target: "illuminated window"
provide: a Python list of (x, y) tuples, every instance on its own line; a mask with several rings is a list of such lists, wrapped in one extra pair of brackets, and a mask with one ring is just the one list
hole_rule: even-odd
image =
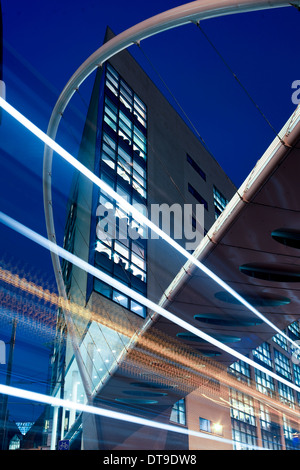
[(298, 364), (293, 363), (293, 367), (294, 379), (296, 385), (299, 386), (300, 386), (300, 368)]
[(263, 447), (267, 449), (274, 450), (280, 450), (282, 446), (281, 445), (281, 437), (280, 426), (277, 422), (273, 420), (270, 414), (269, 409), (260, 403), (260, 423), (262, 442)]
[(251, 373), (250, 372), (250, 365), (241, 360), (234, 362), (229, 368), (229, 372), (236, 376), (239, 380), (246, 381), (244, 382), (250, 383), (250, 377)]
[(213, 422), (207, 419), (200, 417), (199, 420), (199, 425), (200, 431), (206, 432), (214, 434), (221, 435), (223, 434), (223, 426), (219, 423)]
[(170, 421), (177, 423), (177, 424), (186, 425), (186, 412), (185, 401), (183, 398), (174, 404), (171, 412)]
[(251, 446), (257, 445), (257, 437), (256, 422), (253, 401), (251, 397), (242, 393), (241, 391), (231, 389), (230, 392), (231, 415), (232, 431), (232, 439), (237, 442), (233, 445), (235, 450), (251, 449)]
[[(108, 62), (106, 68), (103, 109), (102, 130), (99, 141), (100, 150), (99, 167), (99, 176), (126, 201), (135, 206), (141, 207), (143, 213), (143, 207), (147, 207), (147, 169), (146, 165), (147, 153), (147, 110), (145, 105), (142, 101)], [(108, 210), (109, 214), (101, 209), (97, 221), (97, 236), (95, 248), (95, 265), (106, 271), (125, 285), (142, 294), (146, 294), (147, 269), (146, 260), (147, 255), (145, 235), (146, 229), (129, 214), (125, 213), (116, 202), (110, 198), (104, 191), (99, 191), (99, 205)], [(113, 290), (98, 281), (94, 281), (94, 287), (98, 292), (124, 307), (141, 316), (145, 316), (145, 308), (131, 299)]]
[(230, 392), (231, 416), (233, 418), (240, 421), (246, 422), (254, 426), (256, 422), (255, 417), (253, 401), (251, 397), (236, 390), (231, 389)]
[(298, 438), (296, 442), (295, 444), (295, 436), (299, 436), (299, 429), (292, 428), (292, 424), (288, 418), (284, 415), (283, 416), (283, 428), (285, 444), (287, 450), (294, 450), (298, 448), (298, 442), (297, 444)]
[(278, 390), (279, 398), (281, 402), (286, 404), (287, 405), (291, 408), (294, 409), (295, 405), (294, 401), (295, 402), (293, 390), (291, 387), (289, 387), (281, 382), (278, 382)]
[(300, 325), (298, 321), (296, 321), (288, 325), (288, 330), (291, 335), (293, 339), (300, 339)]
[(275, 389), (274, 379), (270, 376), (263, 372), (258, 369), (255, 369), (255, 375), (256, 387), (260, 392), (270, 396), (273, 396)]
[(272, 339), (275, 343), (279, 345), (280, 347), (286, 351), (288, 351), (288, 342), (286, 338), (282, 335), (278, 333)]
[(274, 353), (274, 359), (276, 372), (282, 376), (288, 378), (286, 379), (291, 380), (292, 377), (291, 372), (290, 362), (288, 358), (277, 350), (275, 348)]
[(257, 445), (257, 432), (256, 427), (236, 420), (232, 420), (232, 438), (235, 442), (233, 446), (234, 450), (250, 450)]
[(228, 203), (228, 201), (222, 194), (214, 185), (213, 187), (214, 206), (215, 208), (215, 219), (217, 219), (220, 215)]
[(211, 421), (207, 419), (199, 417), (199, 423), (200, 431), (209, 432), (210, 434), (211, 430)]
[(272, 366), (272, 362), (270, 346), (268, 343), (263, 343), (263, 344), (259, 346), (254, 350), (253, 349), (253, 354), (254, 360), (258, 360), (257, 361), (266, 365), (271, 368)]

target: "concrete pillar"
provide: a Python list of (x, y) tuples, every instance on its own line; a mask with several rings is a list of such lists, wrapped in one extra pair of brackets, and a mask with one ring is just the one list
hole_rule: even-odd
[(64, 431), (65, 421), (65, 409), (63, 406), (62, 410), (61, 425), (61, 441), (64, 437), (64, 435), (65, 429)]
[(53, 409), (53, 415), (52, 428), (51, 439), (50, 450), (56, 450), (57, 429), (58, 419), (58, 408), (56, 405)]
[[(78, 381), (79, 379), (77, 370), (76, 370), (72, 372), (72, 395), (71, 399), (75, 404), (77, 401), (77, 397)], [(69, 420), (69, 430), (73, 424), (74, 424), (76, 416), (76, 410), (74, 409), (70, 409)]]

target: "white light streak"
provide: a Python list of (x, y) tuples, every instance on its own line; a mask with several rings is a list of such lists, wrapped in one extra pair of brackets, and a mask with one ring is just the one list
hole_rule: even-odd
[(77, 266), (86, 272), (108, 284), (119, 291), (121, 290), (122, 292), (156, 313), (206, 341), (236, 358), (247, 363), (254, 368), (258, 369), (282, 383), (292, 388), (300, 393), (300, 387), (269, 370), (214, 338), (178, 317), (152, 301), (135, 291), (126, 286), (114, 278), (71, 253), (39, 234), (15, 220), (0, 211), (0, 222), (27, 238)]
[(215, 282), (235, 298), (249, 310), (262, 320), (294, 346), (296, 350), (299, 349), (299, 345), (295, 342), (262, 314), (233, 289), (229, 285), (186, 250), (139, 211), (126, 201), (109, 186), (92, 172), (83, 165), (74, 157), (28, 119), (1, 97), (0, 98), (0, 106), (20, 123), (76, 169), (116, 201), (127, 213), (131, 213), (139, 222), (145, 225), (159, 235), (165, 241), (177, 251), (190, 261)]
[[(186, 435), (212, 440), (228, 444), (240, 444), (240, 443), (227, 439), (191, 430), (177, 426), (153, 421), (124, 413), (84, 404), (51, 396), (14, 387), (0, 384), (0, 393), (22, 399), (24, 399), (50, 405), (56, 407), (62, 407), (96, 415), (111, 419), (123, 421), (153, 428), (160, 429)], [(265, 450), (258, 446), (247, 445), (248, 448), (259, 450)]]

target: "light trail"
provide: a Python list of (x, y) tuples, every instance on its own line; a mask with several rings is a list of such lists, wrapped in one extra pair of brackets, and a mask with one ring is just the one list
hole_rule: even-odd
[(215, 282), (235, 298), (249, 310), (262, 320), (294, 346), (295, 349), (300, 349), (298, 344), (296, 343), (256, 309), (224, 281), (168, 235), (134, 207), (126, 201), (108, 185), (83, 165), (79, 161), (34, 124), (0, 96), (0, 106), (26, 128), (70, 164), (97, 186), (104, 191), (118, 203), (127, 213), (131, 213), (133, 217), (153, 231), (177, 251), (190, 261)]
[(54, 243), (17, 221), (0, 211), (0, 222), (34, 242), (68, 261), (97, 278), (108, 284), (127, 295), (146, 307), (181, 327), (206, 341), (234, 357), (249, 364), (251, 366), (274, 378), (278, 381), (299, 392), (300, 388), (296, 385), (271, 371), (219, 341), (178, 317), (137, 292), (129, 288), (120, 282), (71, 253)]
[[(237, 444), (241, 444), (236, 441), (191, 430), (177, 426), (163, 423), (159, 423), (154, 421), (120, 412), (115, 411), (89, 405), (82, 404), (67, 400), (51, 396), (14, 387), (0, 384), (0, 393), (22, 399), (29, 400), (57, 407), (62, 407), (107, 418), (140, 425), (163, 430), (200, 438), (212, 440), (232, 445)], [(261, 450), (266, 450), (261, 447), (248, 444), (247, 445), (250, 449)]]
[[(243, 384), (227, 372), (227, 367), (223, 368), (220, 363), (215, 363), (210, 359), (202, 357), (202, 362), (199, 367), (199, 356), (196, 361), (194, 355), (187, 355), (186, 347), (152, 328), (147, 333), (139, 338), (139, 351), (131, 350), (129, 354), (129, 362), (127, 354), (125, 369), (127, 373), (138, 374), (141, 368), (145, 369), (149, 366), (150, 360), (154, 354), (164, 368), (159, 370), (159, 381), (169, 385), (170, 379), (184, 390), (194, 390), (197, 386), (197, 390), (207, 386), (206, 382), (212, 379), (220, 381), (226, 387), (237, 389), (243, 393), (249, 395), (273, 409), (277, 413), (291, 415), (292, 419), (299, 418), (299, 413), (281, 402), (271, 398), (253, 388)], [(91, 311), (74, 303), (68, 303), (53, 293), (8, 271), (0, 268), (0, 279), (4, 282), (19, 288), (26, 293), (30, 293), (39, 299), (51, 303), (54, 307), (68, 308), (71, 314), (83, 318), (88, 318), (105, 325), (128, 336), (132, 336), (136, 333), (136, 329), (132, 327), (130, 329), (110, 319), (104, 318), (95, 311)], [(180, 375), (180, 367), (187, 368), (191, 374), (189, 379)], [(11, 309), (10, 304), (5, 297), (4, 305), (0, 300), (0, 304), (5, 306), (5, 309)], [(48, 313), (45, 318), (47, 325), (49, 321)], [(11, 307), (19, 309), (14, 302)], [(155, 374), (150, 366), (149, 373)], [(222, 397), (218, 398), (229, 405)], [(54, 319), (51, 315), (51, 324)], [(121, 320), (119, 314), (117, 319)], [(30, 324), (31, 329), (34, 326)]]

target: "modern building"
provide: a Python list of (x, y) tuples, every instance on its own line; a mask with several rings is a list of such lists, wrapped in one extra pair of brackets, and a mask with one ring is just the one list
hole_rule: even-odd
[[(111, 59), (97, 70), (78, 158), (113, 190), (145, 215), (155, 207), (172, 208), (175, 223), (172, 235), (185, 234), (176, 240), (186, 248), (191, 241), (182, 222), (189, 220), (190, 227), (205, 235), (197, 245), (194, 255), (241, 296), (241, 301), (176, 252), (163, 240), (150, 237), (141, 221), (127, 214), (114, 199), (80, 175), (75, 176), (70, 197), (64, 243), (64, 247), (122, 284), (120, 290), (65, 261), (62, 268), (73, 321), (71, 330), (61, 309), (58, 314), (56, 342), (53, 357), (53, 395), (148, 419), (192, 431), (190, 435), (123, 422), (64, 409), (55, 411), (52, 422), (52, 449), (59, 439), (70, 439), (71, 448), (94, 449), (240, 449), (248, 448), (293, 449), (298, 447), (299, 418), (299, 369), (290, 341), (299, 341), (299, 301), (297, 287), (299, 276), (295, 262), (299, 245), (299, 222), (290, 214), (299, 212), (299, 202), (292, 194), (297, 187), (297, 143), (299, 139), (299, 109), (290, 119), (259, 161), (243, 185), (237, 190), (205, 147), (129, 53), (124, 51)], [(243, 356), (246, 361), (237, 361), (235, 355), (209, 341), (205, 341), (145, 307), (129, 295), (125, 287), (157, 303)], [(193, 208), (186, 219), (175, 217), (176, 210)], [(203, 208), (203, 220), (196, 211), (198, 204)], [(105, 41), (114, 36), (109, 29)], [(248, 359), (258, 366), (250, 366)]]
[[(224, 378), (212, 387), (209, 394), (201, 390), (197, 390), (188, 395), (182, 403), (182, 410), (183, 420), (188, 428), (193, 431), (201, 431), (209, 437), (214, 437), (234, 440), (232, 444), (201, 439), (191, 436), (189, 440), (189, 449), (195, 450), (220, 449), (247, 450), (254, 448), (262, 448), (272, 450), (299, 450), (299, 393), (268, 375), (242, 361), (238, 361), (230, 365), (226, 374), (224, 369)], [(299, 361), (291, 356), (289, 347), (285, 338), (277, 334), (269, 341), (265, 342), (252, 351), (250, 357), (259, 364), (263, 364), (266, 368), (299, 385)], [(299, 341), (299, 322), (295, 321), (287, 327), (286, 333), (292, 338)], [(234, 378), (230, 384), (230, 374)]]
[[(178, 237), (177, 242), (193, 252), (192, 238), (207, 232), (237, 189), (202, 143), (130, 54), (125, 51), (110, 59), (97, 71), (78, 158), (122, 197), (144, 214), (153, 216), (153, 207), (167, 209), (162, 213), (158, 212), (160, 226), (168, 228), (169, 215), (171, 236)], [(84, 402), (90, 397), (93, 404), (168, 423), (175, 412), (179, 400), (196, 387), (168, 375), (162, 351), (155, 353), (153, 348), (169, 347), (169, 355), (185, 347), (179, 339), (172, 340), (157, 328), (155, 315), (129, 296), (65, 261), (62, 266), (67, 294), (78, 315), (73, 315), (75, 330), (69, 332), (62, 312), (58, 313), (57, 340), (54, 350), (53, 373), (54, 395)], [(64, 242), (64, 247), (128, 287), (158, 303), (186, 260), (164, 241), (149, 234), (141, 223), (128, 214), (110, 197), (82, 176), (76, 174), (70, 196)], [(147, 428), (140, 429), (137, 425), (125, 425), (102, 418), (93, 418), (64, 409), (53, 418), (54, 428), (58, 430), (53, 445), (61, 437), (71, 439), (73, 447), (87, 448), (188, 448), (187, 437), (164, 431), (155, 433)], [(74, 337), (77, 344), (82, 367), (78, 366), (74, 353)], [(114, 36), (108, 29), (106, 40)], [(116, 224), (109, 224), (108, 214)], [(174, 364), (179, 375), (181, 369)], [(191, 231), (184, 231), (187, 225)], [(117, 233), (110, 233), (113, 227)]]
[[(236, 361), (233, 355), (209, 342), (201, 342), (197, 337), (178, 331), (178, 327), (173, 328), (173, 337), (183, 334), (188, 344), (223, 367), (224, 373), (210, 393), (196, 390), (186, 398), (185, 405), (187, 427), (195, 431), (201, 430), (211, 437), (231, 438), (234, 442), (228, 443), (190, 438), (190, 448), (239, 448), (299, 449), (299, 360), (298, 356), (299, 334), (299, 274), (296, 263), (299, 247), (299, 222), (296, 216), (299, 210), (299, 202), (296, 198), (299, 149), (299, 106), (271, 144), (253, 170), (223, 211), (195, 252), (195, 256), (222, 279), (242, 297), (243, 302), (215, 283), (204, 283), (197, 269), (188, 261), (167, 290), (161, 304), (176, 314), (185, 312), (201, 330), (243, 355), (244, 360)], [(231, 383), (226, 373), (234, 373), (237, 383)], [(213, 376), (217, 379), (217, 370)]]

